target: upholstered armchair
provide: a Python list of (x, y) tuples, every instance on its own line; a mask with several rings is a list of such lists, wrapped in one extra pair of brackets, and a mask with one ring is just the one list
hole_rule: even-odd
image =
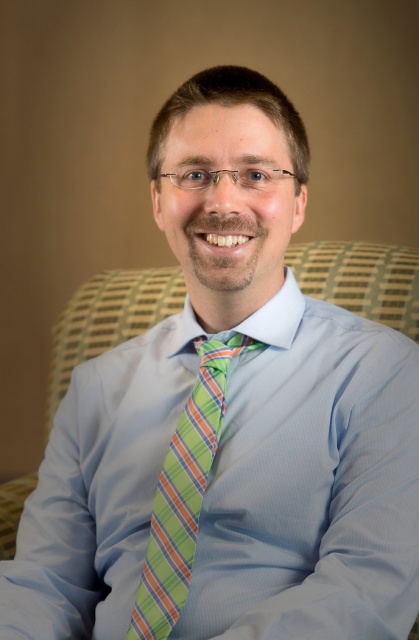
[[(74, 294), (56, 324), (53, 334), (53, 350), (45, 432), (47, 437), (59, 402), (65, 393), (74, 366), (144, 331), (165, 317), (181, 310), (186, 290), (180, 267), (106, 271), (93, 277)], [(286, 263), (291, 266), (303, 293), (337, 304), (358, 314), (393, 327), (419, 343), (419, 249), (364, 242), (318, 242), (291, 245), (287, 253)], [(36, 473), (0, 485), (0, 559), (8, 559), (14, 556), (16, 532), (24, 501), (36, 484)], [(417, 620), (408, 640), (419, 640), (419, 626)]]

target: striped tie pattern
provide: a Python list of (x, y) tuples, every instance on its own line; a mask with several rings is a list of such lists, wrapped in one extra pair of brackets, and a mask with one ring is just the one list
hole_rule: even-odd
[(259, 348), (263, 345), (237, 333), (225, 344), (214, 339), (208, 340), (198, 339), (193, 343), (201, 359), (199, 376), (182, 414), (163, 466), (154, 500), (150, 536), (146, 559), (126, 640), (165, 640), (178, 620), (187, 598), (195, 555), (202, 501), (206, 489), (208, 476), (218, 445), (225, 409), (226, 376), (231, 360), (245, 350)]

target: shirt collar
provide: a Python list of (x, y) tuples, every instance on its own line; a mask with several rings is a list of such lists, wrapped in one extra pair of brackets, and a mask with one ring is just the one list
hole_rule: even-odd
[[(222, 333), (222, 338), (227, 339), (225, 335), (239, 332), (271, 346), (286, 349), (290, 349), (305, 309), (305, 300), (290, 269), (286, 267), (285, 281), (280, 290), (262, 307), (230, 331)], [(185, 300), (184, 309), (181, 315), (180, 322), (173, 336), (173, 340), (169, 352), (169, 357), (184, 350), (194, 349), (191, 345), (193, 339), (199, 336), (207, 336), (206, 332), (201, 327), (196, 318), (188, 294)], [(221, 334), (216, 334), (221, 338)]]

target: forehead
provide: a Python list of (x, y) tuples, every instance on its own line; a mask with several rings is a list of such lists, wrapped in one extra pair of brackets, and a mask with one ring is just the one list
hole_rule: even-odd
[(270, 158), (279, 162), (289, 159), (289, 152), (285, 136), (281, 128), (262, 111), (258, 108), (248, 104), (229, 106), (217, 104), (210, 104), (194, 107), (185, 114), (175, 119), (167, 137), (165, 148), (165, 159), (169, 164), (184, 162), (185, 158), (197, 156), (204, 156), (215, 161), (230, 160), (251, 155)]

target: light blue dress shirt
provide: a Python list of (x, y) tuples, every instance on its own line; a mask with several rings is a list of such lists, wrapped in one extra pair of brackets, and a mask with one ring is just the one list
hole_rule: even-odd
[[(265, 350), (246, 353), (233, 361), (227, 383), (227, 411), (220, 444), (204, 500), (192, 584), (186, 605), (170, 640), (344, 640), (390, 640), (406, 638), (419, 606), (419, 348), (403, 335), (323, 302), (303, 297), (289, 270), (284, 285), (275, 297), (235, 329), (267, 344)], [(197, 377), (199, 362), (190, 340), (202, 333), (187, 298), (183, 314), (168, 319), (148, 332), (75, 369), (68, 393), (60, 406), (40, 474), (39, 486), (27, 504), (19, 532), (16, 561), (0, 563), (0, 640), (63, 640), (71, 639), (122, 640), (127, 630), (147, 548), (152, 502), (162, 464), (181, 411)]]

